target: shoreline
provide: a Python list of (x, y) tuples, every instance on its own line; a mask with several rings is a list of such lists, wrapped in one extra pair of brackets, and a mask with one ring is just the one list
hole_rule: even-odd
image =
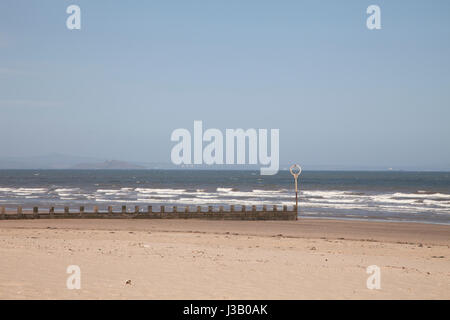
[(9, 229), (46, 229), (49, 225), (53, 229), (123, 231), (127, 230), (136, 231), (156, 230), (160, 232), (176, 232), (226, 234), (231, 231), (236, 235), (263, 236), (281, 236), (295, 238), (321, 238), (325, 235), (335, 238), (342, 238), (349, 240), (376, 241), (373, 237), (382, 241), (389, 239), (395, 242), (404, 239), (413, 243), (419, 243), (420, 235), (425, 239), (437, 240), (436, 244), (446, 244), (450, 246), (450, 225), (409, 222), (379, 221), (368, 221), (355, 219), (301, 218), (289, 221), (277, 220), (219, 220), (197, 219), (78, 219), (63, 218), (65, 219), (34, 219), (0, 220), (0, 230)]
[(336, 217), (332, 217), (334, 216), (326, 217), (322, 217), (302, 216), (297, 217), (300, 219), (327, 220), (332, 220), (341, 221), (339, 220), (348, 221), (356, 221), (369, 222), (392, 223), (411, 223), (416, 224), (433, 225), (437, 225), (450, 226), (450, 222), (434, 222), (430, 221), (412, 220), (405, 220), (389, 219), (367, 218), (358, 218)]
[[(304, 219), (309, 220), (322, 220), (345, 221), (367, 222), (369, 223), (373, 222), (382, 223), (408, 223), (430, 225), (435, 225), (450, 226), (450, 222), (441, 222), (421, 220), (393, 219), (387, 219), (367, 217), (361, 217), (363, 218), (355, 217), (328, 216), (304, 215), (298, 214), (298, 220)], [(32, 216), (33, 214), (33, 207), (27, 207), (22, 210), (22, 214)], [(4, 215), (17, 216), (17, 210), (5, 210)], [(44, 213), (39, 210), (40, 219), (54, 219), (50, 217), (43, 217), (47, 215), (47, 211)], [(107, 207), (97, 213), (104, 216), (108, 214)], [(204, 218), (191, 218), (194, 220), (201, 220), (214, 221), (214, 219)], [(61, 206), (59, 211), (55, 211), (55, 214), (60, 215), (64, 214), (64, 211)], [(202, 206), (202, 213), (207, 213), (208, 206)], [(99, 217), (98, 219), (116, 219), (116, 217)], [(73, 217), (58, 217), (58, 219), (74, 219)], [(183, 218), (171, 218), (157, 218), (160, 219), (175, 219), (186, 220)], [(15, 218), (7, 219), (7, 218), (3, 220), (23, 220), (20, 218)], [(90, 217), (86, 217), (85, 219), (92, 220), (96, 220), (96, 218)], [(292, 211), (292, 206), (287, 208), (288, 212)], [(166, 215), (172, 213), (172, 211), (165, 211)], [(270, 219), (266, 221), (277, 221), (277, 219), (271, 220)], [(278, 211), (278, 213), (283, 213), (282, 209)], [(160, 211), (153, 211), (153, 213), (160, 213)], [(237, 219), (234, 221), (246, 221)], [(165, 206), (171, 209), (172, 206)], [(217, 213), (219, 211), (213, 211), (213, 213)], [(147, 218), (151, 220), (156, 218)], [(213, 210), (217, 210), (218, 206)], [(178, 213), (182, 213), (182, 211), (178, 211)], [(75, 219), (83, 219), (82, 217)], [(0, 222), (2, 219), (0, 215)], [(130, 210), (128, 213), (132, 213)], [(239, 214), (239, 211), (235, 212)], [(131, 216), (129, 219), (133, 219)], [(219, 221), (222, 219), (216, 219)]]

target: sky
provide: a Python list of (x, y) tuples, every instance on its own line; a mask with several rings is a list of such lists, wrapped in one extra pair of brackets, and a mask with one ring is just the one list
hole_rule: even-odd
[[(450, 170), (450, 1), (381, 1), (377, 0), (315, 1), (214, 0), (164, 1), (45, 1), (1, 0), (0, 5), (0, 157), (23, 157), (59, 153), (118, 160), (148, 162), (170, 162), (170, 152), (175, 143), (170, 141), (171, 132), (179, 127), (193, 131), (193, 120), (202, 120), (205, 129), (263, 128), (280, 130), (280, 164), (300, 163), (309, 168), (382, 168), (438, 170)], [(66, 7), (76, 3), (81, 9), (81, 30), (66, 29)], [(367, 7), (373, 3), (381, 8), (381, 30), (370, 30), (366, 27)]]

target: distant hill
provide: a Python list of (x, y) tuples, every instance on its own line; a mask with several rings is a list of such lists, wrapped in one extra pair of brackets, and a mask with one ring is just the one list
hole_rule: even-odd
[(72, 169), (125, 169), (145, 169), (145, 167), (127, 162), (122, 161), (110, 160), (111, 161), (106, 161), (98, 163), (80, 163), (70, 168)]

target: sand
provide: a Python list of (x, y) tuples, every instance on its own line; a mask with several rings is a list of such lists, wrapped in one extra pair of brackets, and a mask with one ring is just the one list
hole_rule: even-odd
[[(450, 299), (450, 226), (412, 223), (392, 223), (302, 219), (298, 221), (214, 221), (192, 220), (45, 220), (0, 220), (0, 299)], [(69, 290), (65, 284), (69, 276), (66, 272), (68, 265), (78, 265), (81, 271), (81, 289)], [(366, 267), (377, 264), (381, 273), (380, 289), (368, 289)]]

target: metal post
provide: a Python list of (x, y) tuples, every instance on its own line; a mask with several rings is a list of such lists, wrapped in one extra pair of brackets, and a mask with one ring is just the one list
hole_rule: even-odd
[(290, 167), (290, 173), (294, 176), (295, 184), (296, 203), (296, 220), (298, 220), (298, 181), (298, 177), (301, 173), (302, 172), (302, 168), (297, 164), (295, 164)]

